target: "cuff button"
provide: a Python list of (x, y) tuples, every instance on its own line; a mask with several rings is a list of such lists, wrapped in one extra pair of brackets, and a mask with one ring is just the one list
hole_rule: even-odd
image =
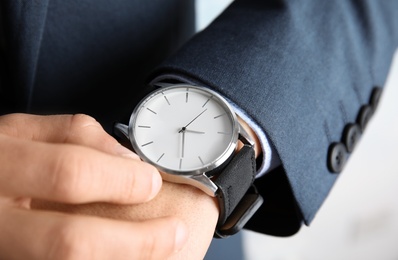
[(382, 92), (382, 88), (380, 87), (375, 87), (372, 91), (371, 97), (369, 102), (373, 109), (375, 111), (378, 106), (381, 96)]
[(329, 148), (328, 157), (328, 167), (331, 172), (336, 173), (340, 173), (343, 169), (347, 160), (348, 155), (347, 150), (344, 144), (340, 143), (332, 143)]
[(371, 106), (369, 105), (363, 105), (360, 110), (359, 114), (358, 115), (357, 122), (360, 127), (362, 131), (362, 133), (365, 129), (367, 125), (373, 114), (373, 110)]
[(343, 141), (346, 147), (347, 151), (347, 152), (351, 153), (354, 149), (358, 142), (362, 134), (361, 129), (359, 125), (354, 123), (349, 123), (345, 128), (343, 134)]

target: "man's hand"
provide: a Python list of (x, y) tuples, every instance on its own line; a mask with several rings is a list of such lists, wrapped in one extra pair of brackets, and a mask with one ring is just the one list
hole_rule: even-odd
[(92, 118), (84, 115), (64, 116), (37, 116), (22, 114), (0, 116), (0, 259), (165, 259), (180, 250), (188, 237), (187, 228), (182, 221), (174, 217), (154, 218), (139, 222), (125, 221), (41, 210), (31, 209), (31, 200), (36, 199), (71, 204), (83, 204), (95, 202), (104, 202), (112, 204), (130, 204), (146, 202), (155, 197), (161, 188), (161, 177), (155, 168), (140, 161), (138, 157), (120, 145)]

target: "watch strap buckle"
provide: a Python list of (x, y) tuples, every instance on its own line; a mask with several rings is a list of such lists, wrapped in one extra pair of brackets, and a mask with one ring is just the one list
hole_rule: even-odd
[(252, 184), (247, 193), (243, 197), (234, 210), (229, 216), (224, 223), (216, 228), (214, 235), (215, 238), (225, 238), (235, 234), (240, 231), (251, 218), (260, 207), (264, 201), (262, 196), (258, 193), (256, 187)]

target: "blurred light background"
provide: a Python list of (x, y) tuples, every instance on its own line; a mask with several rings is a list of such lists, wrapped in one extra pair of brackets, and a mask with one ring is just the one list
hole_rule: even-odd
[[(366, 132), (332, 190), (310, 227), (303, 226), (301, 230), (296, 235), (286, 238), (279, 238), (246, 231), (241, 232), (238, 236), (221, 241), (214, 240), (205, 260), (222, 259), (275, 260), (351, 260), (355, 259), (368, 260), (398, 260), (398, 52), (397, 52), (387, 80), (380, 105), (369, 125)], [(197, 0), (197, 30), (203, 30), (232, 0)]]

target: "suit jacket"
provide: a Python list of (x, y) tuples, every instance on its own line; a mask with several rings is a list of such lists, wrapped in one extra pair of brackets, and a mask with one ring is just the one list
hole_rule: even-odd
[(282, 166), (255, 181), (266, 202), (244, 228), (259, 232), (281, 236), (293, 235), (303, 223), (309, 225), (331, 189), (351, 152), (351, 148), (365, 128), (367, 122), (375, 110), (398, 42), (398, 1), (374, 1), (370, 0), (332, 1), (235, 0), (209, 27), (194, 36), (194, 4), (192, 0), (113, 1), (99, 0), (82, 0), (78, 2), (56, 0), (48, 1), (6, 0), (1, 3), (3, 28), (1, 92), (3, 113), (17, 111), (36, 113), (87, 113), (97, 118), (108, 131), (114, 120), (118, 120), (133, 108), (145, 83), (156, 77), (179, 76), (215, 89), (238, 105), (265, 131), (280, 157)]

